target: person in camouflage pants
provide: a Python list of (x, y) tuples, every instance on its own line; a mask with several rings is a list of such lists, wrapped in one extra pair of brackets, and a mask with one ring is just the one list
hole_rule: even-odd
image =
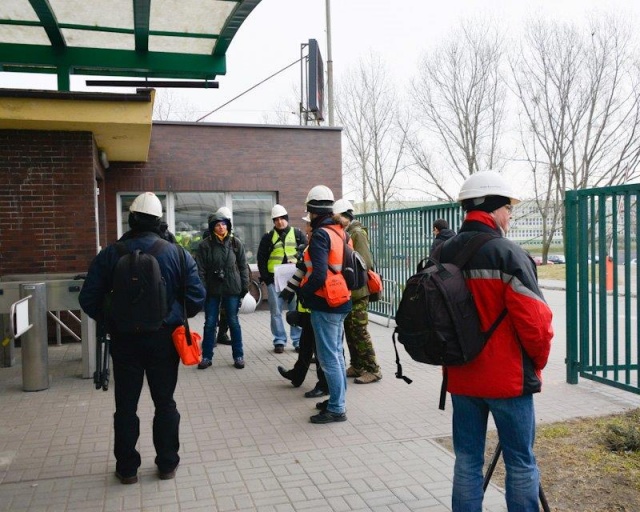
[[(368, 306), (370, 298), (370, 293), (367, 286), (356, 290), (352, 290), (352, 309), (345, 319), (344, 324), (345, 334), (350, 357), (350, 365), (346, 371), (347, 377), (355, 377), (354, 384), (366, 384), (379, 381), (382, 377), (381, 369), (377, 363), (376, 356), (371, 337), (368, 331)], [(360, 222), (354, 219), (353, 207), (347, 199), (340, 199), (334, 203), (334, 216), (346, 230), (353, 242), (354, 249), (360, 253), (366, 262), (368, 268), (373, 269), (373, 262), (367, 233)]]

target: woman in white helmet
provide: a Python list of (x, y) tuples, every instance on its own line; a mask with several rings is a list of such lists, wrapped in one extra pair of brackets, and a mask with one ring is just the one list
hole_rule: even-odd
[(552, 314), (538, 287), (535, 264), (522, 248), (506, 238), (513, 207), (518, 202), (502, 176), (494, 170), (474, 173), (464, 182), (458, 198), (467, 214), (458, 234), (441, 245), (440, 262), (452, 262), (471, 238), (481, 232), (495, 235), (473, 255), (464, 269), (466, 283), (472, 293), (482, 327), (486, 331), (506, 310), (506, 316), (499, 324), (478, 356), (463, 366), (447, 366), (447, 389), (451, 395), (453, 407), (453, 433), (455, 460), (452, 499), (452, 511), (457, 512), (481, 512), (483, 497), (483, 464), (488, 415), (492, 415), (497, 428), (506, 468), (506, 502), (509, 511), (538, 511), (539, 473), (533, 451), (535, 435), (535, 419), (533, 394), (541, 391), (541, 372), (547, 363), (553, 335)]
[[(368, 309), (370, 294), (367, 285), (357, 290), (352, 290), (352, 298), (353, 306), (351, 311), (347, 316), (344, 323), (346, 339), (350, 357), (350, 365), (346, 371), (347, 377), (355, 377), (354, 384), (365, 384), (377, 382), (382, 378), (381, 369), (377, 362), (376, 355), (372, 340), (368, 330)], [(335, 202), (333, 209), (336, 218), (341, 224), (349, 235), (353, 243), (354, 249), (359, 252), (365, 261), (368, 269), (373, 269), (373, 259), (369, 245), (369, 241), (367, 233), (360, 222), (356, 220), (351, 202), (343, 198)]]

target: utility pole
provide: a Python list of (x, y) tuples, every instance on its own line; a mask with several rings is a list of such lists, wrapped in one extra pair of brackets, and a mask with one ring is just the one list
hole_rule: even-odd
[(329, 126), (334, 126), (334, 112), (333, 89), (333, 66), (331, 44), (331, 28), (330, 5), (330, 0), (326, 0), (326, 14), (327, 36), (327, 78), (328, 100), (328, 106)]

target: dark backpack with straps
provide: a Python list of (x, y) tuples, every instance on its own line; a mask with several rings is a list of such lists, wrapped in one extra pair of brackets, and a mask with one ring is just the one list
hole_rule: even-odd
[(112, 277), (112, 286), (107, 300), (106, 315), (106, 321), (110, 332), (131, 333), (151, 332), (159, 330), (168, 311), (166, 284), (161, 272), (156, 256), (169, 242), (158, 237), (147, 253), (137, 249), (130, 252), (124, 242), (116, 242), (116, 248), (120, 257), (115, 267)]
[[(487, 332), (481, 330), (480, 321), (473, 297), (465, 282), (462, 270), (472, 256), (487, 242), (498, 236), (487, 233), (483, 233), (474, 236), (468, 241), (452, 263), (441, 263), (439, 259), (443, 244), (439, 245), (428, 259), (420, 262), (417, 273), (410, 277), (406, 284), (395, 318), (397, 326), (394, 331), (393, 338), (397, 367), (396, 377), (411, 383), (411, 379), (403, 375), (396, 343), (396, 338), (405, 348), (413, 360), (423, 363), (442, 366), (454, 366), (469, 363), (480, 353), (495, 330), (506, 315), (505, 308)], [(446, 370), (441, 397), (440, 408), (444, 410), (444, 394), (446, 390)]]

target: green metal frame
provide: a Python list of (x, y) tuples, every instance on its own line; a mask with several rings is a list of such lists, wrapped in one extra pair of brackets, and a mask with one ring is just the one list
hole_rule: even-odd
[(392, 289), (385, 289), (382, 302), (370, 303), (369, 310), (373, 313), (389, 318), (395, 318), (395, 308), (399, 303), (405, 283), (410, 276), (415, 273), (418, 263), (429, 255), (429, 251), (434, 239), (432, 229), (434, 221), (441, 218), (446, 220), (454, 231), (458, 231), (463, 219), (463, 211), (458, 203), (447, 203), (416, 208), (372, 213), (358, 214), (357, 218), (368, 231), (375, 268), (386, 281), (384, 285), (388, 288), (390, 283)]
[(576, 384), (581, 377), (640, 394), (640, 339), (640, 310), (637, 297), (640, 286), (640, 276), (637, 271), (637, 263), (640, 259), (640, 184), (566, 192), (565, 198), (565, 226), (567, 238), (567, 301), (567, 361), (566, 376), (568, 384)]
[[(227, 19), (220, 34), (199, 34), (151, 31), (149, 25), (151, 0), (133, 0), (133, 29), (128, 29), (60, 24), (48, 0), (29, 0), (40, 21), (0, 19), (0, 25), (38, 26), (44, 28), (51, 45), (34, 45), (24, 40), (24, 44), (0, 43), (0, 71), (47, 73), (56, 73), (58, 77), (58, 90), (68, 91), (70, 87), (70, 74), (210, 80), (226, 73), (226, 51), (241, 25), (261, 0), (242, 0)], [(105, 49), (78, 47), (68, 47), (61, 28), (133, 34), (135, 42), (135, 50)], [(149, 52), (149, 35), (217, 39), (212, 55), (159, 52)], [(174, 16), (173, 12), (166, 16)]]

